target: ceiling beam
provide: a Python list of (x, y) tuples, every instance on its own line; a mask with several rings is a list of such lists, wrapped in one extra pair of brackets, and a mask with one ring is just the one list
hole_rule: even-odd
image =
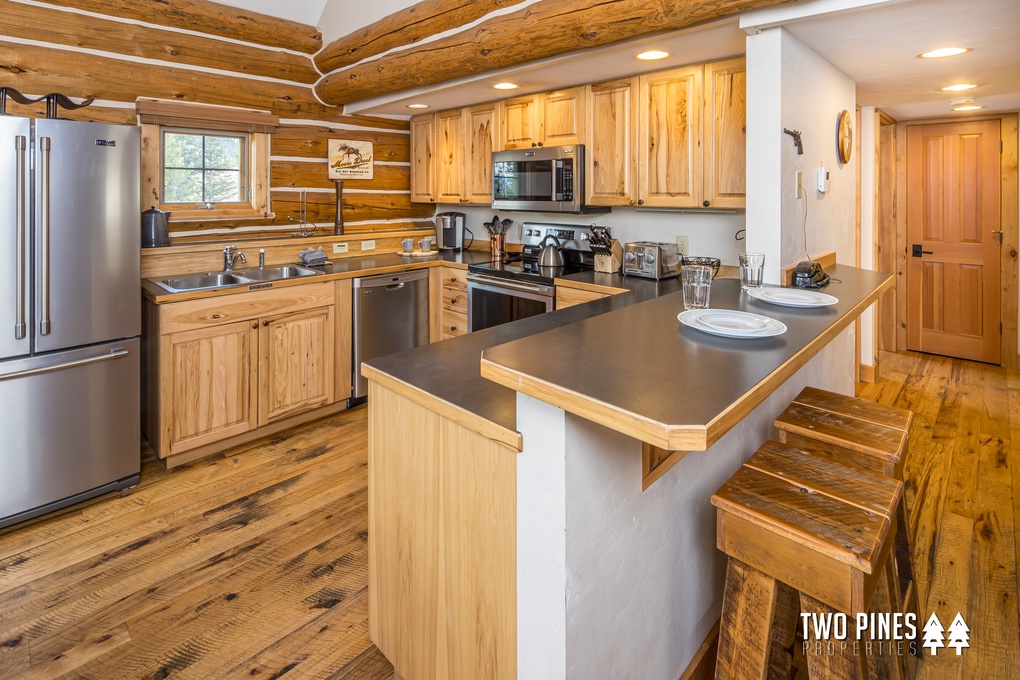
[(649, 34), (678, 30), (753, 9), (784, 3), (790, 0), (541, 0), (518, 11), (489, 19), (470, 29), (382, 56), (324, 76), (314, 88), (323, 102), (338, 105), (417, 87), (423, 87), (589, 48), (597, 47)]
[(424, 0), (336, 40), (315, 56), (315, 64), (321, 73), (327, 73), (399, 47), (404, 47), (449, 30), (459, 28), (487, 15), (493, 11), (518, 4), (525, 0)]

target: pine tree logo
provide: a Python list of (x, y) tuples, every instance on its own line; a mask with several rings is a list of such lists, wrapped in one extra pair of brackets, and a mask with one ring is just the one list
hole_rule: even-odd
[[(943, 633), (944, 629), (936, 614), (933, 612), (931, 616), (923, 627), (924, 637), (923, 647), (931, 649), (932, 656), (937, 655), (937, 649), (945, 646)], [(967, 627), (963, 624), (964, 628)]]
[(958, 613), (948, 628), (949, 636), (948, 646), (956, 649), (956, 654), (961, 655), (962, 648), (966, 647), (969, 648), (969, 629), (961, 614)]

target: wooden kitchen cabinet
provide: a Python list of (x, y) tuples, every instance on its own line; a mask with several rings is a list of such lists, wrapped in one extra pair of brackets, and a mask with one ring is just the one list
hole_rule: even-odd
[(556, 309), (561, 309), (606, 297), (610, 294), (587, 290), (583, 290), (579, 288), (556, 286)]
[(576, 87), (542, 94), (540, 98), (540, 131), (539, 146), (553, 146), (581, 144), (585, 138), (585, 87)]
[(499, 119), (496, 102), (466, 108), (464, 113), (467, 129), (467, 144), (464, 161), (465, 189), (464, 202), (471, 204), (491, 205), (493, 184), (492, 177), (492, 152), (497, 150), (499, 139)]
[(299, 412), (331, 403), (334, 396), (334, 364), (335, 356), (333, 306), (327, 306), (295, 314), (287, 314), (261, 319), (259, 323), (258, 410), (258, 424), (263, 425)]
[(744, 57), (706, 64), (704, 76), (704, 166), (703, 207), (722, 208), (744, 208), (746, 204), (746, 63)]
[(436, 183), (435, 196), (439, 203), (462, 203), (466, 201), (465, 192), (466, 139), (467, 135), (464, 111), (459, 109), (435, 113), (435, 122), (437, 146), (435, 169)]
[(702, 183), (702, 97), (703, 67), (694, 65), (641, 76), (639, 80), (640, 93), (638, 162), (639, 166), (639, 190), (638, 205), (652, 207), (685, 208), (701, 207)]
[(637, 117), (638, 77), (633, 77), (598, 83), (587, 86), (587, 126), (589, 139), (586, 149), (586, 171), (585, 202), (590, 205), (626, 206), (637, 204)]
[(436, 156), (437, 146), (435, 115), (427, 115), (412, 117), (410, 125), (410, 143), (411, 161), (410, 184), (410, 201), (418, 203), (436, 203)]
[(441, 323), (443, 339), (459, 336), (468, 332), (467, 316), (467, 270), (450, 267), (443, 267), (442, 272), (442, 302)]
[(540, 95), (536, 94), (499, 101), (499, 107), (501, 150), (509, 150), (536, 147), (541, 140), (540, 133)]

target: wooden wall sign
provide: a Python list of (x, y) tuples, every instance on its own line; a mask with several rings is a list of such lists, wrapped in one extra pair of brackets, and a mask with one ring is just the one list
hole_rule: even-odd
[(368, 141), (344, 140), (328, 139), (328, 160), (329, 176), (330, 180), (355, 179), (373, 179), (373, 143)]

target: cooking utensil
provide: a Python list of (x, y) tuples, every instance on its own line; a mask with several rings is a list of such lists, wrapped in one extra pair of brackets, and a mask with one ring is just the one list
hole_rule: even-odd
[(167, 211), (162, 211), (153, 206), (148, 210), (142, 212), (141, 225), (142, 232), (141, 241), (142, 247), (162, 247), (170, 245), (170, 240), (168, 234), (168, 220), (171, 212)]

